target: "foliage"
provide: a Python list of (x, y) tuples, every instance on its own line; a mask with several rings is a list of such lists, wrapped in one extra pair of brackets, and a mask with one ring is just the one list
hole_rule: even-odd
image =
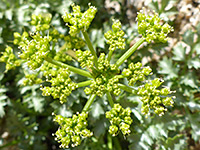
[[(184, 115), (186, 122), (186, 127), (189, 126), (191, 127), (191, 133), (192, 137), (195, 141), (199, 141), (200, 136), (199, 131), (199, 127), (200, 123), (199, 119), (195, 117), (199, 115), (200, 109), (200, 105), (199, 101), (200, 99), (198, 95), (200, 91), (200, 85), (199, 87), (200, 80), (199, 75), (198, 77), (200, 65), (199, 67), (200, 62), (199, 58), (200, 56), (198, 50), (199, 52), (199, 44), (200, 40), (199, 35), (199, 28), (197, 28), (196, 32), (194, 32), (190, 30), (186, 31), (182, 36), (183, 36), (183, 40), (177, 43), (174, 47), (172, 51), (172, 57), (170, 58), (165, 57), (160, 61), (159, 65), (161, 69), (160, 73), (166, 75), (165, 77), (169, 82), (170, 87), (178, 92), (176, 93), (177, 99), (177, 107), (180, 108), (182, 107), (184, 110)], [(196, 34), (198, 38), (194, 42), (195, 38)], [(166, 64), (168, 64), (168, 68), (165, 68)], [(172, 71), (170, 73), (169, 70), (170, 70)]]

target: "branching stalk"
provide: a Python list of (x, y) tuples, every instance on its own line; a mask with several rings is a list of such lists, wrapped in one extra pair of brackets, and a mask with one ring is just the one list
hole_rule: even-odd
[(78, 86), (78, 88), (90, 85), (92, 81), (93, 80), (89, 80), (87, 81), (81, 82), (77, 84)]
[(118, 67), (127, 59), (134, 53), (137, 49), (145, 40), (146, 39), (142, 38), (134, 44), (130, 49), (125, 52), (127, 53), (125, 53), (120, 57), (116, 63), (117, 68)]
[(110, 50), (108, 54), (108, 56), (107, 60), (110, 61), (113, 53), (114, 52)]
[(86, 103), (82, 111), (85, 112), (87, 112), (94, 101), (96, 96), (96, 94), (92, 94)]
[(94, 57), (94, 63), (97, 68), (98, 65), (97, 61), (98, 59), (96, 53), (93, 47), (88, 35), (86, 31), (82, 31), (84, 37), (89, 49), (90, 49), (91, 52)]
[(110, 93), (110, 92), (105, 93), (107, 94), (108, 100), (111, 107), (115, 106), (114, 105), (114, 101), (113, 103), (112, 97)]
[(133, 94), (137, 91), (136, 90), (130, 87), (123, 84), (118, 83), (119, 88), (130, 93), (134, 93)]
[(91, 78), (93, 78), (91, 74), (88, 72), (81, 69), (79, 69), (77, 68), (66, 64), (55, 60), (47, 57), (48, 58), (45, 58), (46, 61), (55, 65), (60, 66), (58, 67), (63, 67), (67, 68), (71, 71), (73, 72), (81, 75), (84, 76)]

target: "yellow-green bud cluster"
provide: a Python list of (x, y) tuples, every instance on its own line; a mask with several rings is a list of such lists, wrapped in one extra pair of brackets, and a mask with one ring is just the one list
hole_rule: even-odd
[(6, 71), (13, 69), (17, 66), (20, 66), (21, 62), (20, 60), (16, 58), (15, 53), (14, 55), (13, 50), (12, 48), (8, 46), (7, 48), (6, 46), (5, 52), (2, 52), (3, 55), (0, 57), (0, 62), (5, 62), (6, 64)]
[(114, 106), (110, 111), (106, 112), (106, 119), (107, 117), (110, 121), (111, 125), (109, 128), (109, 132), (112, 136), (116, 136), (119, 132), (119, 128), (122, 131), (123, 135), (126, 135), (130, 133), (131, 132), (130, 130), (130, 126), (133, 121), (132, 120), (130, 116), (131, 114), (131, 109), (129, 108), (124, 109), (120, 104), (114, 104)]
[(77, 88), (77, 84), (71, 81), (70, 76), (69, 78), (70, 73), (68, 69), (60, 68), (57, 70), (52, 72), (54, 76), (52, 76), (50, 80), (48, 78), (47, 81), (51, 83), (51, 87), (47, 86), (40, 89), (43, 91), (43, 96), (48, 96), (52, 95), (54, 99), (59, 98), (61, 104), (67, 101), (67, 97), (71, 94), (71, 92)]
[(52, 16), (50, 14), (46, 14), (40, 15), (42, 14), (36, 15), (33, 14), (31, 18), (32, 19), (30, 23), (36, 27), (36, 31), (41, 31), (48, 30), (50, 28), (50, 24)]
[(87, 30), (96, 14), (97, 10), (94, 6), (90, 6), (89, 4), (89, 9), (87, 10), (83, 13), (81, 13), (80, 6), (73, 4), (72, 3), (72, 8), (73, 12), (71, 13), (66, 13), (66, 14), (62, 16), (64, 21), (67, 23), (70, 28), (69, 34), (72, 36), (76, 35), (80, 30), (84, 30), (83, 31)]
[(64, 48), (63, 50), (58, 50), (60, 51), (56, 52), (56, 55), (54, 57), (55, 60), (63, 62), (70, 61), (72, 60), (72, 57), (66, 54), (66, 50)]
[(93, 68), (94, 66), (94, 56), (90, 53), (92, 52), (88, 50), (84, 51), (78, 50), (76, 51), (76, 55), (78, 62), (79, 62), (81, 67), (83, 68), (88, 67), (89, 68)]
[(27, 79), (23, 80), (23, 84), (26, 85), (31, 85), (38, 84), (42, 83), (42, 79), (40, 78), (38, 78), (38, 74), (26, 74), (25, 77)]
[(133, 63), (129, 64), (128, 69), (124, 69), (122, 73), (124, 77), (125, 76), (128, 80), (128, 84), (131, 86), (133, 86), (135, 82), (139, 80), (139, 81), (143, 81), (145, 80), (145, 76), (147, 76), (151, 73), (152, 69), (150, 67), (146, 67), (142, 68), (142, 64), (139, 62), (135, 63), (135, 64)]
[(84, 91), (85, 91), (86, 94), (96, 94), (101, 97), (102, 97), (104, 93), (108, 92), (112, 92), (116, 95), (119, 95), (120, 93), (121, 92), (119, 86), (118, 88), (119, 78), (120, 77), (114, 75), (119, 72), (119, 70), (116, 66), (115, 64), (110, 64), (108, 60), (106, 58), (104, 53), (101, 53), (99, 57), (98, 62), (97, 71), (95, 72), (97, 75), (95, 79), (92, 82), (89, 89), (89, 87), (86, 87)]
[(19, 45), (24, 46), (22, 45), (26, 46), (26, 45), (30, 39), (29, 34), (27, 32), (23, 32), (23, 33), (21, 36), (20, 33), (16, 32), (14, 32), (14, 39), (13, 43), (16, 45)]
[(140, 97), (141, 95), (141, 101), (143, 102), (141, 110), (143, 114), (144, 114), (148, 115), (150, 110), (150, 109), (154, 109), (154, 112), (160, 116), (162, 116), (166, 110), (168, 109), (164, 107), (167, 106), (173, 106), (174, 101), (173, 103), (172, 97), (166, 97), (167, 95), (172, 93), (169, 88), (163, 88), (159, 90), (160, 89), (156, 89), (164, 82), (160, 80), (162, 79), (156, 78), (149, 83), (147, 83), (143, 86), (139, 88), (137, 93)]
[(143, 34), (142, 35), (146, 40), (149, 43), (153, 41), (158, 42), (167, 42), (168, 39), (167, 38), (168, 33), (169, 33), (174, 30), (173, 29), (170, 25), (166, 23), (163, 26), (160, 22), (160, 19), (157, 13), (153, 13), (155, 14), (151, 16), (150, 15), (146, 15), (144, 11), (146, 10), (142, 10), (138, 13), (137, 17), (138, 25), (138, 30), (139, 34)]
[(51, 79), (51, 78), (56, 76), (59, 68), (56, 66), (52, 64), (45, 61), (41, 67), (40, 68), (41, 73), (42, 72), (44, 77), (47, 79)]
[(27, 39), (22, 42), (19, 43), (19, 48), (21, 48), (22, 53), (19, 54), (19, 57), (22, 59), (27, 60), (27, 64), (30, 68), (34, 70), (35, 69), (39, 68), (42, 64), (44, 60), (44, 58), (48, 56), (50, 52), (50, 46), (49, 42), (53, 39), (48, 36), (46, 36), (42, 37), (40, 33), (37, 33), (31, 37), (34, 39), (29, 40)]
[(97, 68), (99, 72), (106, 74), (110, 74), (108, 75), (115, 73), (113, 72), (118, 73), (119, 71), (119, 70), (115, 64), (110, 64), (108, 60), (107, 61), (106, 57), (104, 53), (101, 53), (98, 60), (98, 64)]
[(56, 41), (57, 43), (59, 39), (63, 39), (64, 38), (64, 34), (59, 33), (59, 31), (58, 30), (54, 28), (53, 30), (49, 30), (49, 35), (52, 39), (52, 41), (56, 43)]
[(85, 43), (83, 39), (79, 37), (75, 36), (73, 36), (67, 35), (69, 36), (65, 36), (64, 39), (66, 43), (66, 48), (71, 49), (80, 49), (84, 47), (85, 45)]
[(112, 26), (112, 30), (109, 30), (106, 34), (105, 32), (104, 36), (106, 39), (108, 44), (110, 45), (109, 48), (110, 51), (114, 51), (116, 49), (125, 49), (125, 39), (123, 38), (124, 34), (124, 32), (125, 31), (121, 30), (121, 23), (118, 19), (116, 22), (115, 20)]
[(92, 82), (89, 89), (89, 87), (86, 87), (84, 91), (85, 91), (86, 94), (96, 94), (101, 97), (102, 97), (104, 93), (108, 92), (112, 92), (116, 95), (119, 95), (120, 93), (121, 92), (119, 87), (118, 86), (119, 78), (116, 76), (115, 76), (111, 78), (109, 78), (109, 79), (102, 75), (98, 76), (100, 77), (95, 78)]
[(56, 115), (54, 119), (54, 121), (58, 123), (60, 126), (60, 127), (56, 132), (55, 134), (56, 138), (55, 138), (60, 144), (61, 142), (60, 148), (69, 148), (69, 146), (73, 147), (77, 146), (81, 144), (81, 140), (88, 137), (90, 137), (94, 134), (89, 130), (87, 128), (87, 120), (88, 114), (84, 112), (80, 113), (82, 114), (73, 115), (72, 118), (70, 118), (64, 117), (60, 115)]

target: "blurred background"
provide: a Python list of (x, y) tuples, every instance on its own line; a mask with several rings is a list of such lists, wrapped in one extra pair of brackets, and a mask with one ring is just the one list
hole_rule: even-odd
[[(93, 105), (88, 122), (90, 129), (94, 132), (94, 136), (90, 139), (83, 140), (81, 146), (72, 149), (87, 150), (93, 149), (98, 150), (120, 149), (141, 150), (200, 150), (200, 0), (100, 0), (96, 1), (88, 0), (42, 0), (38, 1), (32, 0), (0, 0), (0, 52), (4, 52), (7, 45), (12, 46), (17, 54), (18, 48), (13, 43), (13, 32), (32, 31), (29, 24), (32, 14), (48, 13), (52, 13), (52, 20), (51, 25), (60, 32), (66, 35), (68, 30), (61, 17), (65, 11), (70, 12), (71, 9), (70, 4), (75, 3), (81, 6), (82, 11), (87, 10), (89, 2), (99, 10), (88, 31), (94, 46), (98, 54), (102, 52), (108, 53), (108, 46), (105, 41), (104, 37), (104, 33), (111, 29), (112, 19), (119, 19), (123, 25), (122, 29), (125, 31), (126, 45), (126, 49), (133, 45), (140, 37), (137, 32), (137, 24), (135, 19), (138, 12), (144, 7), (149, 10), (157, 12), (162, 19), (170, 24), (174, 28), (174, 32), (170, 34), (168, 43), (162, 44), (143, 44), (131, 57), (123, 66), (124, 67), (131, 62), (136, 62), (140, 61), (145, 66), (149, 66), (153, 69), (154, 77), (162, 77), (165, 81), (165, 85), (176, 91), (174, 103), (174, 107), (169, 109), (167, 113), (162, 117), (152, 114), (151, 117), (146, 118), (140, 112), (141, 102), (137, 96), (130, 95), (124, 92), (117, 97), (116, 101), (120, 103), (125, 107), (130, 107), (133, 113), (133, 124), (131, 127), (132, 133), (127, 137), (119, 136), (112, 138), (107, 131), (110, 123), (105, 118), (104, 114), (107, 109), (106, 102), (106, 97), (98, 98)], [(54, 150), (59, 149), (59, 145), (54, 139), (52, 135), (57, 129), (58, 125), (53, 122), (52, 112), (66, 116), (70, 116), (78, 111), (81, 111), (88, 97), (84, 94), (83, 89), (79, 89), (72, 93), (65, 104), (61, 105), (58, 100), (54, 100), (50, 97), (42, 97), (39, 85), (21, 86), (24, 77), (23, 66), (7, 72), (5, 72), (5, 63), (0, 63), (0, 149), (9, 150)], [(114, 60), (117, 60), (125, 51), (115, 51)], [(73, 76), (74, 81), (80, 81), (78, 74)]]

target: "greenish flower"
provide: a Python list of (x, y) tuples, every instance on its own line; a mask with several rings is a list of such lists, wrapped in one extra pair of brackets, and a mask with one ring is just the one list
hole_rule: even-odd
[(92, 6), (89, 5), (89, 9), (87, 10), (83, 13), (81, 12), (80, 7), (80, 6), (73, 4), (71, 4), (73, 12), (71, 13), (66, 13), (66, 14), (62, 16), (64, 21), (65, 21), (70, 28), (69, 34), (72, 36), (74, 36), (78, 33), (79, 33), (80, 30), (86, 31), (89, 27), (91, 23), (94, 18), (97, 11), (96, 7)]
[(87, 128), (87, 121), (88, 113), (82, 112), (81, 114), (77, 113), (77, 115), (73, 115), (72, 118), (67, 118), (60, 115), (56, 115), (54, 119), (54, 121), (58, 123), (60, 126), (58, 130), (57, 130), (55, 134), (56, 138), (55, 138), (60, 144), (61, 142), (60, 148), (69, 148), (69, 146), (73, 147), (77, 146), (81, 144), (81, 141), (85, 138), (90, 137), (94, 134), (89, 130)]
[(131, 130), (130, 132), (130, 126), (133, 121), (132, 120), (130, 114), (131, 116), (131, 112), (130, 108), (128, 108), (124, 109), (120, 104), (114, 104), (113, 108), (110, 111), (106, 112), (106, 118), (110, 120), (111, 126), (109, 128), (109, 132), (112, 136), (116, 136), (119, 132), (119, 128), (122, 131), (123, 135), (127, 135), (130, 134)]
[(51, 18), (52, 18), (51, 14), (43, 14), (35, 15), (33, 14), (31, 18), (32, 19), (30, 23), (30, 24), (35, 26), (37, 32), (38, 31), (44, 31), (49, 29), (50, 27)]
[(141, 101), (143, 102), (142, 107), (142, 113), (147, 115), (150, 114), (150, 109), (154, 109), (155, 113), (159, 115), (160, 116), (164, 115), (164, 112), (167, 111), (166, 105), (167, 106), (173, 106), (173, 97), (166, 97), (167, 95), (172, 93), (169, 88), (162, 88), (161, 90), (157, 89), (163, 82), (163, 81), (158, 78), (156, 78), (148, 83), (147, 83), (143, 86), (141, 86), (138, 90), (137, 94), (140, 96), (141, 96)]
[(118, 48), (119, 49), (125, 49), (125, 39), (123, 37), (125, 33), (124, 33), (122, 29), (121, 31), (121, 22), (118, 20), (114, 20), (114, 22), (112, 26), (112, 30), (109, 30), (106, 34), (105, 32), (104, 36), (106, 39), (108, 44), (110, 45), (109, 50), (112, 51), (113, 51)]
[(136, 19), (138, 23), (138, 30), (139, 34), (143, 34), (142, 35), (146, 40), (149, 43), (153, 41), (156, 42), (163, 42), (163, 43), (167, 42), (168, 39), (167, 36), (173, 29), (170, 25), (166, 23), (163, 26), (160, 21), (161, 20), (158, 15), (155, 11), (153, 15), (146, 15), (145, 13), (145, 9), (144, 9), (140, 11), (137, 16), (137, 19)]
[(142, 64), (139, 62), (135, 63), (135, 64), (133, 63), (129, 64), (128, 69), (125, 68), (122, 72), (123, 76), (125, 76), (128, 80), (129, 85), (132, 86), (133, 86), (136, 81), (143, 81), (147, 78), (144, 76), (148, 76), (151, 72), (152, 71), (150, 67), (142, 67)]
[(11, 47), (7, 46), (5, 50), (6, 51), (1, 53), (3, 54), (0, 58), (0, 62), (5, 62), (6, 64), (6, 71), (13, 69), (16, 67), (21, 65), (21, 61), (18, 59), (17, 58), (13, 52), (13, 49)]
[(71, 81), (70, 76), (69, 78), (70, 73), (68, 69), (60, 68), (59, 69), (55, 71), (53, 70), (51, 74), (49, 74), (51, 71), (48, 72), (50, 79), (47, 79), (47, 81), (51, 83), (51, 87), (47, 86), (41, 88), (43, 96), (53, 96), (54, 99), (58, 98), (60, 101), (60, 103), (63, 103), (67, 101), (67, 97), (71, 94), (71, 92), (77, 88), (77, 84)]

